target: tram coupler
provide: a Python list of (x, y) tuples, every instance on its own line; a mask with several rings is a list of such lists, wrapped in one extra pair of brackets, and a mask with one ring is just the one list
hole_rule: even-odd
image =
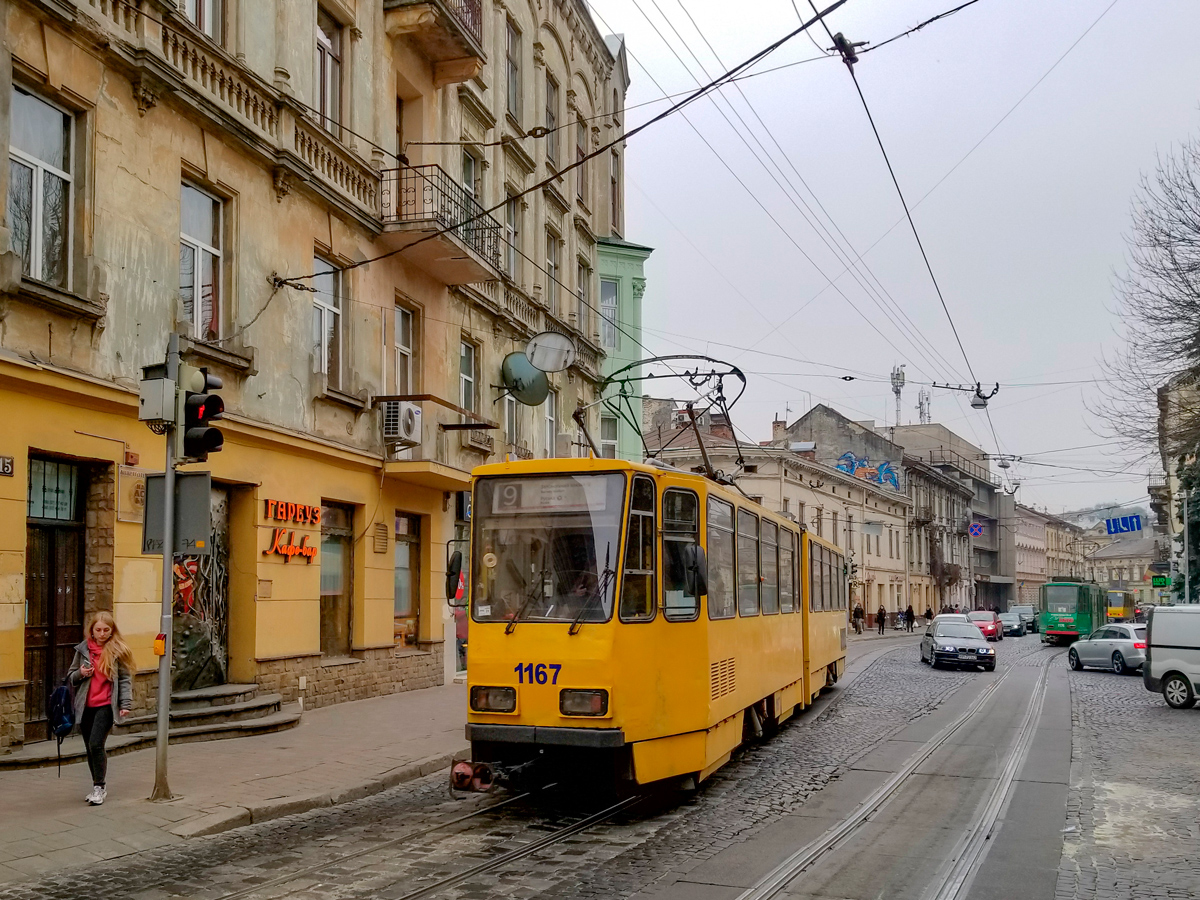
[(496, 782), (495, 773), (491, 765), (484, 763), (473, 763), (465, 761), (459, 761), (453, 765), (450, 776), (450, 782), (452, 790), (475, 792), (485, 792), (491, 789)]

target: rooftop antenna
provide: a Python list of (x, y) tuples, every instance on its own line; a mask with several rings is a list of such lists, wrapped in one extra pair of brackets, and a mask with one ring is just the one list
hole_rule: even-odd
[(894, 367), (891, 373), (891, 382), (892, 390), (895, 395), (896, 413), (893, 428), (893, 436), (894, 438), (894, 428), (900, 425), (901, 409), (901, 396), (903, 388), (905, 384), (905, 375), (904, 371), (905, 365), (902, 364)]
[(923, 425), (931, 424), (931, 392), (924, 388), (920, 388), (918, 395), (918, 401), (917, 408), (919, 415), (919, 422)]

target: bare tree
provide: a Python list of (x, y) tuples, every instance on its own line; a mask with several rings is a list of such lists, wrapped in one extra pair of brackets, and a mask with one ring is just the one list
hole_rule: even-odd
[(1110, 431), (1132, 451), (1143, 453), (1156, 444), (1167, 457), (1193, 452), (1200, 443), (1200, 390), (1192, 387), (1200, 382), (1200, 139), (1192, 138), (1172, 153), (1159, 157), (1154, 175), (1144, 175), (1133, 203), (1127, 274), (1119, 278), (1116, 287), (1126, 346), (1102, 361), (1106, 376), (1101, 385), (1101, 400), (1092, 407)]

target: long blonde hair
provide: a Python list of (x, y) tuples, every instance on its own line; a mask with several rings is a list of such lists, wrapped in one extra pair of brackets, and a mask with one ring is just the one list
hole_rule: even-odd
[(93, 667), (105, 679), (115, 681), (118, 662), (131, 672), (133, 668), (133, 658), (132, 651), (122, 639), (112, 614), (104, 609), (92, 614), (86, 629), (86, 635), (89, 640), (93, 640), (93, 629), (96, 623), (106, 623), (111, 629), (111, 636), (107, 642), (102, 645), (103, 649), (98, 660), (92, 660)]

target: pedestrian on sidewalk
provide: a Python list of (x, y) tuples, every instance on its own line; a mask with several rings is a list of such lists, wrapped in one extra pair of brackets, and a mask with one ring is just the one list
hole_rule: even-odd
[(911, 604), (909, 604), (906, 609), (905, 613), (906, 625), (906, 631), (910, 633), (914, 632), (915, 617), (915, 613)]
[(106, 798), (107, 758), (105, 744), (117, 717), (121, 720), (128, 716), (132, 705), (132, 681), (133, 659), (131, 651), (122, 639), (111, 613), (101, 611), (94, 613), (86, 630), (86, 639), (75, 646), (75, 655), (68, 673), (68, 679), (75, 689), (74, 711), (85, 746), (94, 789), (84, 798), (89, 805), (100, 806)]
[(861, 603), (856, 603), (852, 614), (852, 618), (855, 632), (860, 635), (864, 632), (864, 622), (865, 614)]
[(927, 606), (924, 616), (927, 626), (931, 623), (933, 616), (930, 606)]
[(877, 612), (878, 633), (882, 636), (885, 632), (885, 629), (887, 613), (885, 607), (881, 604)]

